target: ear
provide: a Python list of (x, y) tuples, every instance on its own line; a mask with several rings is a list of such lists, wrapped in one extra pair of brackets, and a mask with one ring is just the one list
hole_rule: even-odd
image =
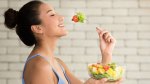
[(43, 32), (43, 28), (39, 25), (32, 25), (31, 28), (32, 32), (39, 34), (42, 34)]

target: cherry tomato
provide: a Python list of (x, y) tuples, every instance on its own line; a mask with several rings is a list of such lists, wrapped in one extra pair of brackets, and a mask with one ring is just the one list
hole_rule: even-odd
[(103, 68), (106, 72), (110, 67), (108, 65), (104, 65)]
[(74, 15), (72, 19), (72, 21), (77, 22), (80, 20), (78, 18), (77, 15)]

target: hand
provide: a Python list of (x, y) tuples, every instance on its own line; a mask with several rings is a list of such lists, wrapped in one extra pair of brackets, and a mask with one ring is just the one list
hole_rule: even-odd
[(96, 29), (99, 36), (100, 45), (100, 49), (102, 54), (102, 64), (105, 64), (103, 65), (110, 63), (112, 58), (112, 52), (114, 48), (116, 41), (114, 37), (107, 31), (101, 29), (97, 27)]
[(102, 80), (98, 80), (91, 78), (87, 80), (84, 84), (106, 84), (104, 83), (108, 80), (106, 78), (100, 79)]
[(112, 82), (108, 82), (108, 81), (105, 83), (103, 84), (121, 84), (122, 80), (122, 78), (119, 79), (119, 80)]
[(108, 82), (106, 78), (105, 78), (98, 80), (91, 78), (87, 80), (84, 84), (121, 84), (122, 80), (121, 78), (120, 80), (113, 82)]

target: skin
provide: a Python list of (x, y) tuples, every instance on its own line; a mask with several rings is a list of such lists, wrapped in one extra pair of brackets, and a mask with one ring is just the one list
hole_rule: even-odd
[[(64, 68), (66, 73), (70, 80), (71, 84), (118, 84), (121, 82), (119, 81), (111, 83), (105, 82), (108, 80), (106, 79), (97, 80), (90, 78), (84, 83), (74, 76), (63, 61), (60, 59), (55, 57), (54, 52), (57, 45), (58, 40), (62, 37), (67, 35), (67, 30), (65, 29), (64, 22), (64, 17), (56, 13), (52, 6), (44, 3), (44, 4), (41, 5), (39, 9), (40, 13), (39, 18), (41, 19), (42, 23), (39, 25), (32, 25), (31, 28), (35, 37), (37, 41), (37, 43), (31, 52), (29, 56), (29, 57), (34, 55), (38, 53), (39, 54), (45, 57), (49, 60), (47, 61), (39, 56), (35, 58), (28, 61), (24, 72), (24, 79), (26, 84), (57, 84), (58, 81), (57, 78), (52, 70), (52, 66), (53, 67), (65, 82), (65, 84), (68, 84), (66, 79), (59, 65), (60, 63)], [(111, 61), (112, 53), (113, 48), (115, 43), (114, 39), (109, 32), (107, 32), (101, 29), (97, 29), (97, 32), (100, 38), (100, 49), (102, 53), (102, 64), (106, 64), (110, 62)]]
[(102, 29), (97, 27), (96, 30), (99, 36), (100, 46), (99, 45), (100, 49), (100, 50), (102, 54), (102, 64), (105, 65), (111, 63), (112, 58), (112, 54), (116, 41), (114, 37), (107, 31), (106, 30), (102, 30)]

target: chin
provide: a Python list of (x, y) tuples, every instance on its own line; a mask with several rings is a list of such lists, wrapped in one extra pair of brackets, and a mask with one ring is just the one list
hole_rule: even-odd
[(63, 32), (62, 30), (62, 35), (65, 36), (69, 33), (67, 32), (69, 31), (65, 30)]
[(64, 32), (60, 34), (59, 33), (59, 37), (62, 37), (67, 35), (68, 34), (67, 30), (66, 32)]
[(62, 36), (66, 36), (68, 33), (69, 32), (65, 32)]

